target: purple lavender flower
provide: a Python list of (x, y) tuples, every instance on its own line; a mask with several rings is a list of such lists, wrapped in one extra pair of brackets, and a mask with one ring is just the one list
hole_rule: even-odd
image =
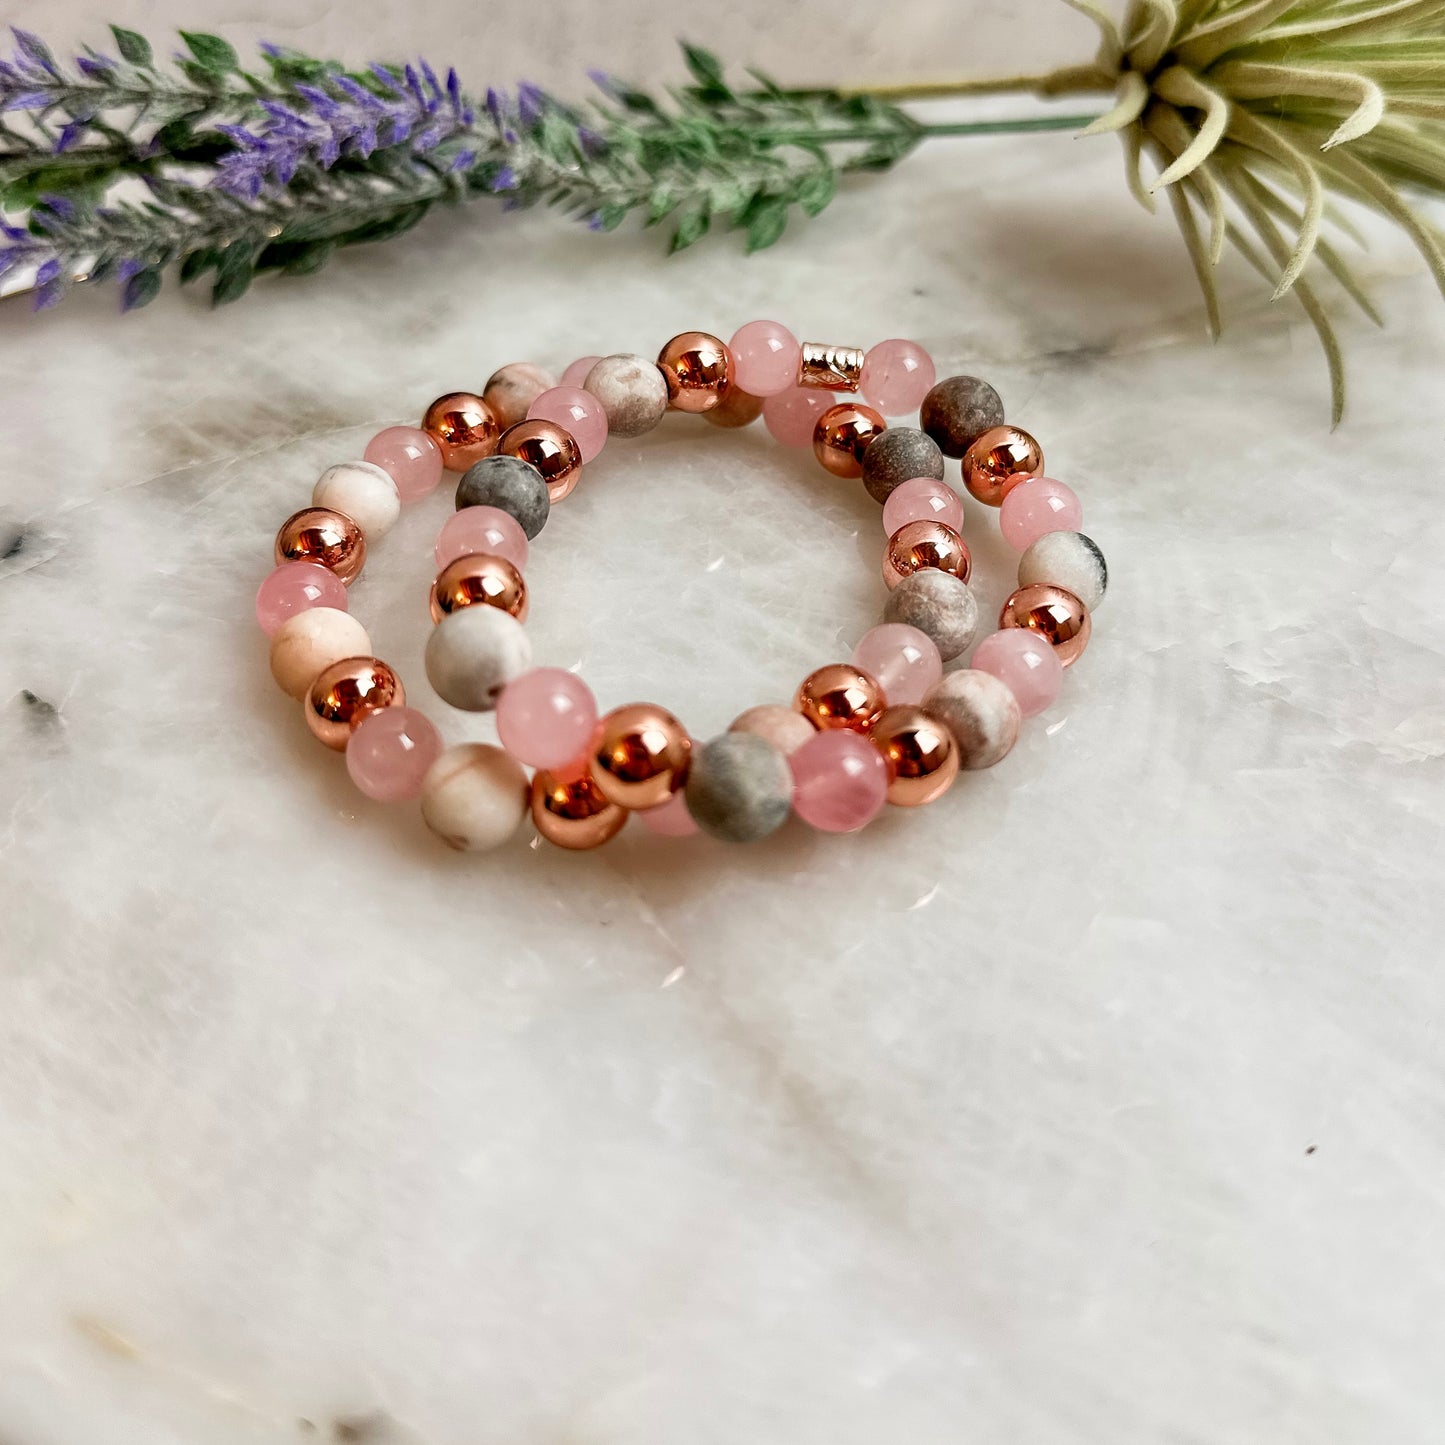
[(331, 75), (322, 83), (296, 85), (294, 100), (261, 102), (265, 120), (259, 125), (229, 125), (218, 127), (235, 149), (219, 161), (212, 185), (241, 199), (256, 200), (266, 188), (286, 186), (307, 162), (328, 170), (344, 156), (368, 157), (380, 147), (408, 146), (415, 155), (429, 155), (446, 139), (468, 127), (474, 118), (451, 71), (444, 84), (424, 60), (417, 66), (407, 65), (401, 74), (385, 66), (373, 65), (370, 70), (380, 89), (375, 90), (346, 75)]

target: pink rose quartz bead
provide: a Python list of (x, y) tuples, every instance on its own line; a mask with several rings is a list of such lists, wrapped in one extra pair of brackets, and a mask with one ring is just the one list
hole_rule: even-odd
[(801, 346), (791, 332), (779, 323), (767, 319), (748, 322), (736, 332), (728, 344), (734, 363), (733, 380), (745, 393), (764, 398), (782, 393), (797, 385), (801, 356)]
[(367, 796), (380, 802), (399, 802), (419, 797), (425, 775), (444, 749), (438, 729), (418, 710), (407, 706), (393, 706), (369, 712), (351, 731), (345, 753), (347, 769), (356, 787)]
[(571, 434), (578, 443), (584, 465), (593, 461), (601, 452), (608, 436), (608, 419), (601, 402), (579, 386), (560, 385), (543, 393), (532, 402), (527, 412), (527, 419), (540, 419), (555, 423)]
[(314, 607), (326, 607), (348, 611), (347, 587), (334, 572), (317, 562), (288, 561), (276, 567), (263, 581), (256, 596), (255, 609), (258, 623), (268, 637), (272, 637), (291, 616)]
[(865, 399), (886, 416), (906, 415), (918, 409), (936, 381), (935, 365), (929, 354), (914, 342), (903, 339), (889, 339), (874, 345), (866, 354), (860, 381), (860, 389)]
[(987, 636), (975, 649), (970, 665), (973, 669), (991, 674), (1004, 683), (1015, 696), (1024, 717), (1037, 715), (1052, 704), (1061, 690), (1064, 668), (1052, 645), (1038, 634), (1023, 628), (1006, 628)]
[(884, 533), (890, 538), (904, 526), (916, 521), (934, 521), (943, 523), (957, 532), (962, 530), (963, 507), (960, 495), (944, 482), (925, 477), (919, 477), (904, 482), (892, 491), (883, 505), (882, 518)]
[(815, 424), (822, 413), (841, 401), (837, 393), (816, 388), (794, 388), (764, 399), (763, 415), (766, 428), (780, 444), (791, 447), (812, 447)]
[(700, 831), (686, 804), (684, 791), (679, 790), (660, 806), (645, 810), (640, 813), (644, 825), (657, 835), (665, 837), (684, 837), (694, 835)]
[(569, 365), (562, 374), (558, 387), (581, 388), (588, 374), (601, 358), (594, 355), (579, 358)]
[(410, 426), (394, 426), (383, 430), (370, 440), (364, 452), (364, 460), (380, 467), (393, 478), (403, 504), (418, 501), (431, 493), (439, 485), (443, 471), (442, 453), (437, 443), (426, 431)]
[(1044, 477), (1040, 477), (1012, 487), (1004, 497), (999, 518), (1001, 533), (1010, 546), (1021, 553), (1041, 536), (1056, 531), (1079, 531), (1082, 524), (1082, 507), (1077, 495), (1066, 484)]
[(452, 515), (438, 533), (434, 549), (438, 568), (442, 569), (462, 556), (489, 555), (504, 557), (520, 571), (525, 568), (528, 555), (528, 543), (524, 530), (511, 514), (486, 504), (463, 508)]
[(880, 750), (865, 736), (847, 729), (831, 729), (819, 733), (795, 751), (788, 760), (793, 775), (795, 812), (806, 822), (823, 832), (851, 833), (863, 827), (884, 807), (889, 781), (887, 765)]
[(558, 772), (584, 755), (597, 729), (598, 715), (595, 697), (582, 679), (564, 669), (547, 667), (528, 670), (506, 686), (496, 706), (498, 735), (504, 747), (519, 761), (533, 767)]
[(872, 676), (882, 688), (888, 705), (917, 704), (942, 678), (942, 660), (937, 646), (924, 632), (906, 623), (883, 623), (866, 632), (852, 653), (852, 664)]

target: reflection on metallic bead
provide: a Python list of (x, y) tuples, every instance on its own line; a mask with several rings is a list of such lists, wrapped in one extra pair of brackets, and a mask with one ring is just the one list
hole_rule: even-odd
[(721, 428), (740, 428), (750, 424), (763, 414), (764, 398), (747, 393), (735, 384), (726, 388), (718, 405), (703, 414), (705, 421)]
[(345, 750), (353, 726), (369, 713), (383, 707), (405, 704), (405, 691), (398, 676), (389, 665), (374, 657), (352, 657), (343, 659), (327, 667), (315, 677), (303, 701), (306, 720), (313, 734), (327, 746), (337, 751)]
[(1049, 584), (1033, 584), (1016, 589), (1004, 603), (998, 626), (1027, 628), (1050, 642), (1063, 667), (1069, 667), (1086, 648), (1091, 632), (1091, 621), (1087, 610), (1077, 597), (1063, 588)]
[(944, 523), (933, 521), (915, 521), (904, 526), (890, 538), (885, 549), (882, 572), (886, 584), (891, 590), (905, 577), (925, 568), (935, 568), (967, 582), (971, 572), (971, 553), (959, 534)]
[(445, 469), (461, 472), (495, 451), (501, 428), (494, 413), (481, 396), (464, 392), (453, 392), (440, 397), (428, 407), (422, 421), (422, 429), (434, 439), (440, 448)]
[(531, 362), (515, 362), (504, 365), (491, 375), (484, 386), (483, 399), (491, 409), (500, 427), (504, 429), (524, 419), (531, 404), (544, 392), (557, 386), (558, 382), (548, 371)]
[(470, 554), (458, 558), (447, 565), (437, 577), (431, 589), (430, 609), (433, 622), (455, 611), (479, 603), (499, 608), (524, 623), (526, 619), (529, 605), (526, 585), (521, 574), (512, 562), (496, 554)]
[(732, 360), (726, 344), (715, 336), (700, 332), (686, 332), (672, 338), (659, 352), (658, 363), (667, 386), (670, 405), (677, 410), (690, 413), (705, 413), (718, 405), (731, 378)]
[(858, 348), (819, 343), (803, 342), (798, 377), (798, 386), (845, 392), (858, 391), (866, 358), (865, 352)]
[(679, 719), (653, 704), (631, 704), (613, 710), (602, 718), (590, 761), (591, 775), (606, 799), (630, 810), (643, 810), (664, 804), (686, 781), (691, 755), (691, 740)]
[(531, 465), (542, 477), (546, 484), (550, 503), (556, 503), (569, 496), (580, 480), (582, 472), (581, 453), (575, 438), (561, 426), (547, 420), (533, 419), (520, 422), (504, 431), (497, 444), (498, 454), (514, 457)]
[(366, 542), (361, 528), (349, 517), (330, 508), (309, 507), (295, 513), (282, 524), (276, 536), (274, 554), (277, 565), (289, 561), (302, 561), (318, 563), (327, 567), (344, 583), (349, 584), (360, 574), (366, 559)]
[(1044, 463), (1042, 448), (1030, 434), (1014, 426), (999, 426), (984, 432), (970, 445), (962, 460), (962, 477), (967, 490), (978, 500), (990, 506), (1001, 506), (1004, 496), (1019, 482), (1036, 478), (1042, 474)]
[(959, 769), (958, 745), (948, 727), (917, 706), (901, 705), (889, 707), (880, 717), (871, 733), (872, 740), (882, 753), (889, 770), (888, 803), (910, 807), (930, 803), (947, 791), (956, 779)]
[(571, 850), (583, 850), (597, 847), (613, 838), (626, 823), (629, 811), (605, 797), (588, 772), (564, 781), (546, 769), (534, 774), (531, 786), (531, 814), (538, 833), (554, 845)]
[(884, 433), (886, 426), (884, 419), (876, 410), (861, 403), (843, 403), (830, 408), (819, 417), (814, 427), (813, 448), (815, 456), (822, 466), (833, 475), (845, 478), (862, 477), (865, 453), (872, 442)]
[(886, 706), (886, 699), (877, 681), (864, 671), (850, 664), (830, 664), (816, 670), (801, 683), (795, 702), (795, 708), (819, 730), (846, 729), (859, 732), (868, 731)]

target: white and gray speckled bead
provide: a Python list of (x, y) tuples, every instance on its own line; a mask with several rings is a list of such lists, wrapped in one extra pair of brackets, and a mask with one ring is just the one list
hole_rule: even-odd
[(426, 675), (437, 695), (451, 705), (468, 712), (492, 711), (504, 686), (532, 666), (532, 648), (523, 625), (505, 611), (485, 605), (474, 605), (446, 615), (433, 630), (425, 649)]
[(978, 632), (979, 612), (976, 596), (970, 586), (959, 578), (936, 568), (923, 568), (907, 576), (889, 593), (884, 612), (884, 622), (907, 624), (919, 630), (933, 641), (944, 661), (957, 657), (972, 645)]
[(402, 502), (394, 479), (379, 466), (363, 461), (334, 464), (321, 474), (313, 489), (312, 505), (340, 511), (358, 524), (368, 542), (373, 542), (390, 530), (400, 516)]
[(864, 454), (862, 477), (866, 491), (881, 505), (901, 483), (919, 477), (925, 477), (941, 481), (944, 476), (944, 457), (937, 443), (924, 432), (914, 427), (894, 427), (886, 430), (869, 444)]
[(536, 468), (517, 457), (495, 453), (477, 462), (464, 473), (457, 487), (456, 506), (458, 510), (475, 505), (494, 506), (508, 513), (519, 523), (528, 539), (535, 539), (548, 519), (550, 504), (546, 483)]
[(1009, 753), (1017, 738), (1021, 720), (1019, 704), (1007, 685), (991, 674), (972, 669), (963, 669), (946, 675), (923, 699), (923, 709), (948, 727), (958, 745), (960, 765), (965, 769), (976, 770), (993, 766)]
[(515, 362), (502, 366), (488, 378), (483, 390), (483, 399), (492, 410), (500, 427), (504, 430), (525, 418), (532, 403), (544, 392), (557, 386), (557, 380), (550, 372), (532, 362)]
[(961, 458), (975, 439), (985, 431), (1003, 424), (1005, 418), (1003, 404), (997, 392), (986, 382), (972, 376), (954, 376), (939, 381), (927, 394), (920, 409), (920, 425), (948, 457)]
[(685, 793), (686, 804), (693, 819), (703, 831), (726, 842), (752, 842), (768, 836), (785, 822), (791, 810), (792, 776), (785, 757), (765, 739), (751, 732), (728, 732), (694, 750)]
[(503, 749), (489, 744), (467, 743), (445, 749), (423, 778), (420, 800), (421, 814), (427, 826), (450, 846), (460, 851), (486, 851), (502, 845), (514, 834), (529, 810), (529, 784), (523, 768)]
[(1105, 595), (1108, 578), (1107, 564), (1101, 551), (1091, 538), (1076, 531), (1058, 531), (1044, 534), (1032, 543), (1019, 558), (1018, 585), (1049, 584), (1063, 588), (1077, 596), (1090, 613), (1096, 610)]
[(656, 363), (638, 355), (616, 354), (602, 358), (591, 367), (582, 387), (598, 399), (607, 417), (609, 434), (618, 437), (636, 437), (656, 428), (668, 409), (668, 391), (666, 381)]

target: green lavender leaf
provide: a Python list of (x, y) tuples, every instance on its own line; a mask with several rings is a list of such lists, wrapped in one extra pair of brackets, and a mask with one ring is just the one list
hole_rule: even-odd
[(672, 236), (669, 248), (670, 253), (675, 253), (693, 245), (707, 233), (710, 225), (710, 215), (705, 209), (693, 209), (681, 218)]
[(788, 204), (778, 197), (761, 197), (751, 212), (746, 224), (746, 251), (750, 254), (773, 245), (781, 238), (787, 223)]
[(160, 269), (156, 267), (148, 267), (136, 273), (126, 282), (123, 292), (123, 309), (128, 311), (145, 306), (155, 299), (161, 289), (162, 277)]
[(212, 288), (211, 298), (214, 305), (220, 306), (237, 300), (248, 290), (255, 274), (255, 255), (249, 243), (239, 241), (231, 244), (222, 255), (216, 268), (216, 279)]
[(146, 38), (136, 32), (112, 24), (110, 28), (120, 55), (127, 63), (143, 68), (151, 66), (153, 58), (152, 47)]
[(817, 217), (835, 198), (838, 180), (836, 172), (830, 165), (811, 173), (803, 179), (798, 189), (797, 201), (800, 207), (809, 218)]
[(207, 33), (180, 31), (181, 35), (201, 69), (215, 76), (221, 76), (237, 72), (240, 68), (239, 56), (233, 47), (221, 37)]

